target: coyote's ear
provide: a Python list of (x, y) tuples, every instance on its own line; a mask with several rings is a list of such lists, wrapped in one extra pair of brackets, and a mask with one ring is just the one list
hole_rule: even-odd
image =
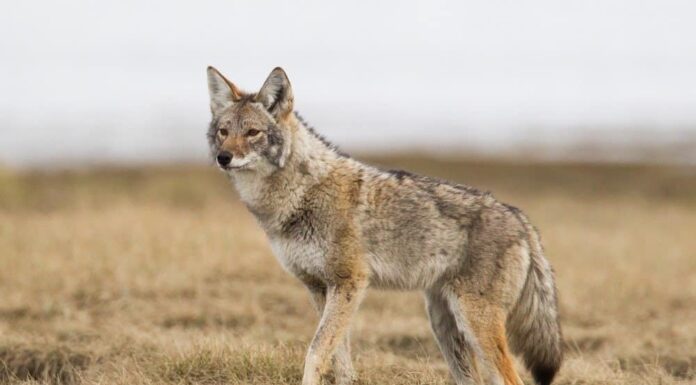
[(290, 83), (286, 74), (282, 68), (276, 67), (270, 74), (257, 94), (256, 100), (264, 105), (267, 110), (277, 119), (283, 118), (292, 112), (294, 99)]
[(217, 114), (234, 103), (241, 99), (242, 94), (233, 83), (226, 79), (218, 70), (211, 66), (207, 67), (207, 75), (210, 100), (210, 107), (213, 114)]

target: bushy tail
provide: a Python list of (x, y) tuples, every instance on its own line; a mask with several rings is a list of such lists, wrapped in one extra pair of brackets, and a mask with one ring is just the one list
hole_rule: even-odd
[(531, 235), (530, 244), (530, 251), (531, 263), (526, 281), (517, 304), (509, 316), (507, 322), (507, 331), (512, 351), (522, 357), (526, 367), (530, 370), (537, 384), (542, 385), (549, 385), (562, 364), (562, 334), (559, 322), (556, 291), (552, 269), (545, 257), (536, 231), (530, 226), (529, 231)]

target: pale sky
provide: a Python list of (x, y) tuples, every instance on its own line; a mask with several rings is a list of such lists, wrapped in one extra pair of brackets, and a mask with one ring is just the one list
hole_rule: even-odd
[(493, 152), (530, 144), (551, 147), (579, 141), (605, 142), (619, 146), (626, 143), (672, 143), (696, 138), (696, 3), (692, 1), (628, 0), (582, 1), (379, 1), (369, 2), (209, 1), (5, 1), (0, 8), (0, 164), (59, 164), (65, 162), (111, 162), (153, 160), (203, 160), (207, 155), (204, 133), (209, 119), (205, 66), (214, 65), (242, 88), (256, 91), (272, 68), (282, 65), (292, 81), (298, 111), (320, 132), (349, 151), (417, 150), (432, 151), (480, 148)]

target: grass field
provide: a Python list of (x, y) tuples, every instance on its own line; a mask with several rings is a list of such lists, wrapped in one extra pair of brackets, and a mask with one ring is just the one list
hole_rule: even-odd
[[(49, 173), (0, 171), (0, 383), (125, 384), (299, 384), (303, 355), (317, 321), (304, 288), (276, 264), (263, 233), (236, 198), (230, 184), (212, 167), (174, 166), (163, 168), (103, 169)], [(524, 209), (541, 231), (549, 257), (556, 269), (567, 355), (556, 384), (683, 384), (696, 382), (696, 168), (554, 164), (537, 165), (513, 162), (428, 160), (424, 158), (391, 157), (372, 161), (451, 179), (494, 191), (496, 197)], [(449, 374), (431, 335), (420, 293), (369, 292), (352, 326), (354, 358), (362, 384), (450, 384)]]

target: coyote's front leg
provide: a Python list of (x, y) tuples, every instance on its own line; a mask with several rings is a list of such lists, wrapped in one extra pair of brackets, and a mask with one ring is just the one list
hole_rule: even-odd
[(326, 287), (326, 300), (320, 322), (314, 337), (309, 347), (306, 357), (302, 385), (320, 385), (321, 376), (326, 372), (329, 361), (336, 351), (339, 344), (345, 343), (352, 316), (358, 307), (367, 286), (367, 282), (363, 280), (345, 280)]
[[(350, 350), (350, 342), (349, 331), (347, 331), (343, 340), (336, 349), (333, 359), (333, 369), (336, 385), (348, 385), (353, 383), (356, 379), (356, 375), (352, 365)], [(326, 285), (313, 279), (302, 279), (310, 293), (312, 301), (320, 317), (323, 315), (326, 303), (327, 289)]]

